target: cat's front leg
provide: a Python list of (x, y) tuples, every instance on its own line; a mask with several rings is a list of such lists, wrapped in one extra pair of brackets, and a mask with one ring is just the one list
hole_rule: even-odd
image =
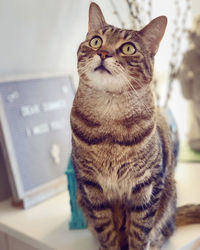
[(113, 218), (111, 205), (110, 204), (104, 195), (103, 191), (99, 183), (94, 180), (90, 180), (80, 179), (79, 182), (79, 186), (78, 190), (77, 197), (86, 217), (89, 230), (90, 230), (95, 234), (99, 241), (100, 245), (100, 250), (120, 250), (118, 237), (117, 233), (115, 229)]
[(149, 250), (149, 245), (151, 240), (150, 237), (150, 233), (154, 225), (155, 217), (158, 207), (163, 186), (162, 182), (154, 183), (150, 181), (145, 182), (135, 186), (132, 190), (132, 195), (129, 208), (130, 217), (129, 236), (129, 250)]

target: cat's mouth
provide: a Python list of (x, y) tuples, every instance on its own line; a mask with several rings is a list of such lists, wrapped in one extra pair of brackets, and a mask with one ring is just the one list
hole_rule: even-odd
[(111, 73), (103, 64), (100, 64), (99, 66), (94, 69), (94, 71), (107, 72), (108, 74), (112, 74)]

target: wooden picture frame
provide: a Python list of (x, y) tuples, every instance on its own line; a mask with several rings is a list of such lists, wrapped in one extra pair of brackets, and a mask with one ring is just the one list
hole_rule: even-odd
[(41, 201), (46, 199), (67, 188), (65, 172), (71, 152), (71, 140), (70, 117), (70, 113), (75, 91), (74, 90), (72, 80), (68, 75), (63, 77), (56, 77), (7, 82), (0, 83), (0, 144), (3, 149), (7, 172), (12, 192), (13, 200), (14, 204), (21, 204), (25, 208), (31, 207)]

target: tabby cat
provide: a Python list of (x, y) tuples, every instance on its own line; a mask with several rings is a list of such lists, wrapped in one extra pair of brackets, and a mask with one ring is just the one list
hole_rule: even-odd
[(127, 249), (131, 250), (160, 249), (164, 242), (173, 232), (175, 228), (176, 196), (176, 190), (174, 176), (174, 169), (176, 161), (172, 144), (170, 130), (161, 112), (156, 106), (152, 89), (152, 79), (154, 58), (166, 28), (167, 20), (165, 16), (160, 16), (152, 21), (140, 31), (120, 29), (107, 24), (98, 5), (92, 2), (89, 11), (89, 29), (85, 40), (78, 49), (78, 70), (80, 78), (79, 86), (75, 97), (71, 113), (72, 141), (72, 156), (78, 185), (77, 198), (87, 218), (88, 227), (98, 238), (101, 250), (114, 250)]

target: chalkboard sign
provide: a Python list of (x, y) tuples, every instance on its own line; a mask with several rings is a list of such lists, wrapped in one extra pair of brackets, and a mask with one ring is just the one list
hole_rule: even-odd
[(70, 77), (59, 77), (53, 78), (21, 81), (0, 83), (0, 105), (1, 141), (4, 141), (7, 157), (8, 164), (7, 168), (12, 190), (14, 200), (17, 202), (22, 200), (24, 207), (29, 207), (40, 201), (49, 197), (67, 187), (66, 186), (64, 174), (71, 151), (71, 147), (70, 112), (74, 96), (73, 84)]

